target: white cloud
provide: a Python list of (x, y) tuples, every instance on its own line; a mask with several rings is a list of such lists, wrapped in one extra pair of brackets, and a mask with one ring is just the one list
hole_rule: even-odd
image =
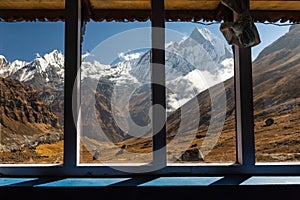
[(140, 57), (142, 53), (137, 53), (139, 52), (130, 54), (124, 54), (126, 53), (122, 52), (118, 54), (118, 57), (121, 59), (128, 61), (129, 60), (136, 59)]

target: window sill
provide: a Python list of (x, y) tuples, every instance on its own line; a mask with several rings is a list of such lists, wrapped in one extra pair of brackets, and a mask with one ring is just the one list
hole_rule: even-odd
[(35, 178), (26, 177), (22, 178), (16, 177), (0, 177), (0, 187), (23, 187), (21, 186), (30, 187), (42, 188), (45, 187), (102, 187), (123, 186), (146, 187), (181, 187), (198, 186), (233, 185), (237, 186), (264, 185), (300, 185), (300, 176), (254, 176), (242, 175), (220, 176), (152, 176), (148, 176), (136, 177), (110, 177), (101, 178), (97, 177), (77, 178), (76, 177), (72, 178), (59, 178), (55, 177)]
[(150, 176), (146, 176), (130, 178), (131, 177), (91, 178), (78, 178), (74, 177), (70, 178), (51, 177), (39, 178), (34, 178), (26, 177), (22, 178), (10, 177), (0, 177), (0, 196), (12, 198), (13, 196), (28, 195), (38, 197), (45, 199), (51, 199), (59, 197), (64, 197), (68, 198), (71, 196), (85, 198), (92, 195), (101, 195), (113, 197), (117, 196), (121, 198), (134, 195), (134, 197), (138, 197), (144, 199), (151, 199), (159, 197), (161, 195), (170, 195), (173, 197), (183, 199), (196, 197), (201, 194), (206, 196), (222, 198), (227, 196), (234, 197), (261, 197), (261, 192), (265, 192), (270, 197), (277, 197), (283, 195), (300, 195), (300, 176), (255, 176), (234, 175), (230, 176), (170, 176), (166, 177)]

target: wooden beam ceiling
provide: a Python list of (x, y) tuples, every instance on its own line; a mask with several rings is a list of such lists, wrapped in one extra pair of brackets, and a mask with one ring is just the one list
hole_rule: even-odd
[[(65, 0), (0, 0), (0, 9), (24, 9), (22, 10), (31, 9), (29, 10), (36, 9), (40, 10), (43, 9), (49, 10), (53, 9), (56, 10), (65, 8)], [(121, 9), (140, 10), (146, 10), (151, 8), (150, 0), (89, 0), (93, 8), (102, 10), (108, 9), (117, 10)], [(220, 2), (219, 0), (165, 0), (165, 9), (168, 10), (215, 10)], [(279, 1), (273, 0), (250, 0), (250, 10), (289, 10), (300, 10), (300, 0), (283, 0)]]
[[(150, 0), (90, 0), (91, 4), (94, 9), (136, 9), (141, 10), (150, 9)], [(219, 0), (165, 0), (165, 9), (168, 10), (215, 10), (220, 2)], [(300, 10), (300, 0), (284, 0), (280, 1), (268, 0), (250, 0), (250, 10)]]
[(65, 9), (65, 0), (0, 0), (0, 9), (12, 9), (31, 10), (35, 10), (33, 9), (39, 10), (43, 9), (48, 10), (54, 10), (61, 9)]
[[(83, 6), (87, 14), (84, 19), (92, 19), (96, 21), (106, 20), (110, 21), (114, 20), (119, 21), (132, 21), (136, 20), (141, 21), (145, 21), (150, 19), (151, 11), (151, 5), (150, 0), (82, 0), (84, 4)], [(49, 20), (51, 21), (64, 20), (65, 16), (65, 0), (0, 0), (0, 18), (4, 19), (4, 21), (15, 21), (28, 20), (32, 21), (37, 19), (39, 21)], [(220, 0), (165, 0), (166, 20), (180, 20), (184, 21), (204, 19), (210, 21), (216, 19), (216, 13), (217, 9), (220, 4)], [(273, 0), (250, 0), (250, 9), (255, 19), (259, 21), (270, 20), (274, 21), (280, 19), (288, 20), (290, 19), (294, 22), (300, 22), (300, 0), (283, 0), (279, 1)]]

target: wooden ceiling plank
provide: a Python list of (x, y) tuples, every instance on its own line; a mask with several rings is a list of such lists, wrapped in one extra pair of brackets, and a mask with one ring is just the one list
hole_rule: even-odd
[(139, 10), (144, 9), (150, 9), (151, 7), (150, 1), (141, 1), (129, 0), (107, 1), (103, 0), (101, 1), (90, 1), (93, 8), (96, 9), (135, 9)]
[(259, 0), (252, 0), (250, 3), (250, 9), (253, 10), (300, 10), (300, 1), (281, 1)]
[(65, 7), (65, 0), (1, 0), (0, 7), (0, 9), (64, 9)]
[(189, 10), (193, 9), (193, 10), (197, 9), (202, 10), (215, 10), (220, 2), (219, 0), (202, 1), (192, 0), (181, 1), (177, 0), (165, 0), (165, 9), (168, 10), (182, 10), (184, 9)]
[(250, 0), (250, 4), (252, 2), (264, 2), (268, 1), (269, 2), (273, 2), (278, 1), (283, 3), (294, 2), (299, 2), (299, 0), (280, 0), (282, 1), (276, 0)]
[[(150, 3), (150, 1), (123, 0), (110, 1), (104, 0), (98, 1), (92, 0), (91, 3), (94, 9), (149, 9), (151, 8)], [(165, 9), (168, 10), (189, 10), (193, 9), (206, 10), (214, 10), (220, 2), (219, 0), (202, 1), (192, 0), (185, 1), (173, 0), (166, 0), (165, 3)]]
[[(150, 9), (150, 0), (90, 0), (92, 6), (96, 9), (135, 9), (139, 10), (144, 9)], [(202, 10), (215, 10), (220, 2), (220, 0), (165, 0), (165, 10), (189, 10), (193, 9), (193, 10), (197, 9)], [(300, 0), (287, 0), (283, 1), (265, 0), (250, 0), (250, 9), (253, 10), (300, 10)]]

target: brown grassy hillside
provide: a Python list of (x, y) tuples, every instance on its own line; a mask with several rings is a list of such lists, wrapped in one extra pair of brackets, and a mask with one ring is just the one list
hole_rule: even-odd
[[(39, 90), (34, 89), (27, 85), (15, 80), (8, 78), (0, 78), (0, 118), (1, 122), (0, 143), (0, 163), (22, 163), (31, 160), (33, 163), (42, 158), (35, 150), (39, 145), (46, 144), (52, 144), (62, 140), (63, 139), (62, 128), (58, 121), (58, 117), (50, 110), (49, 105), (42, 101)], [(62, 151), (56, 153), (62, 155)]]
[[(300, 65), (300, 30), (299, 26), (294, 26), (288, 33), (280, 38), (268, 47), (264, 49), (253, 63), (253, 77), (255, 132), (255, 145), (257, 161), (267, 162), (276, 161), (300, 161), (300, 93), (299, 83)], [(209, 91), (204, 91), (195, 97), (199, 103), (199, 110), (194, 108), (189, 102), (183, 106), (187, 112), (181, 113), (182, 108), (177, 110), (168, 117), (167, 123), (168, 161), (173, 162), (178, 159), (176, 151), (183, 152), (188, 149), (200, 149), (205, 155), (204, 162), (236, 162), (236, 156), (235, 113), (234, 104), (234, 83), (232, 78), (224, 83), (227, 102), (226, 109), (226, 119), (221, 133), (218, 137), (217, 143), (215, 143), (213, 135), (221, 130), (212, 130), (210, 135), (207, 134), (211, 118), (211, 101)], [(131, 138), (120, 143), (118, 146), (126, 147), (126, 151), (141, 155), (136, 159), (142, 161), (146, 152), (152, 152), (152, 138)], [(180, 125), (181, 118), (199, 111), (201, 112), (201, 117), (199, 125), (196, 130), (191, 130), (185, 133), (174, 143), (172, 142), (178, 133), (178, 128), (183, 126), (187, 128), (191, 126), (192, 120)], [(91, 156), (87, 153), (83, 160), (85, 162), (91, 162)], [(216, 102), (221, 97), (222, 93), (213, 98)], [(113, 153), (107, 160), (116, 158)], [(97, 141), (93, 145), (98, 146)], [(191, 141), (190, 135), (194, 137)]]

